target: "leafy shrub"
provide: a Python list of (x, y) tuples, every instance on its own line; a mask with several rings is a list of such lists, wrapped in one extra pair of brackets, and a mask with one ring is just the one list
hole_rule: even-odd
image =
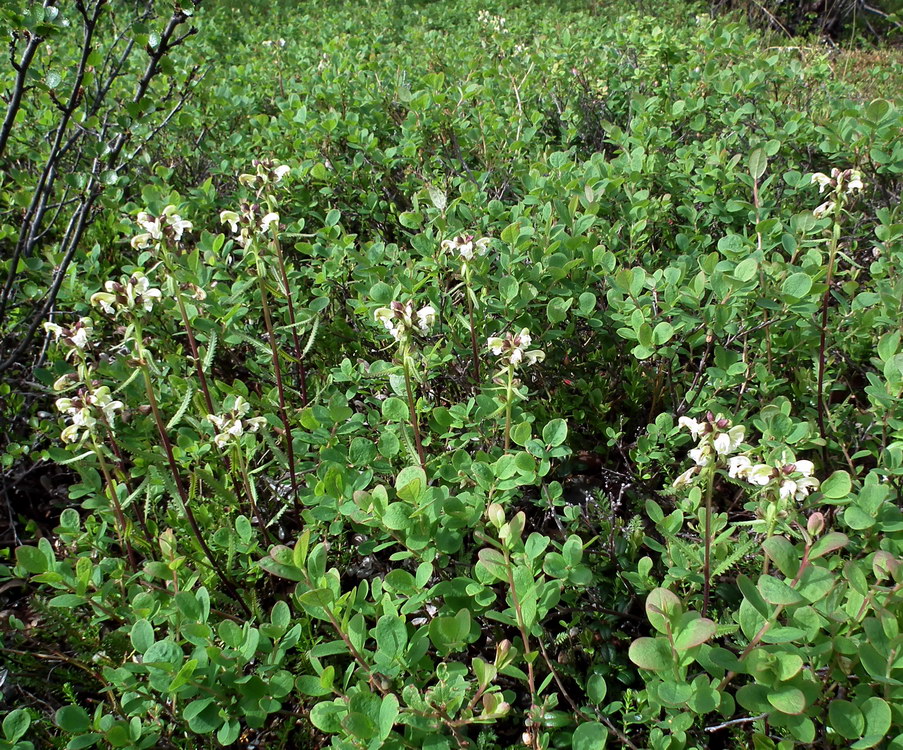
[[(241, 29), (224, 5), (198, 21), (201, 53), (229, 45), (237, 62), (204, 79), (172, 138), (158, 143), (145, 185), (124, 190), (60, 297), (46, 334), (53, 354), (35, 372), (56, 412), (36, 428), (51, 441), (43, 456), (79, 473), (53, 535), (19, 546), (0, 574), (28, 586), (32, 610), (14, 609), (3, 645), (17, 682), (51, 700), (52, 715), (33, 704), (13, 710), (2, 724), (6, 745), (173, 747), (229, 745), (253, 737), (274, 746), (392, 747), (701, 747), (717, 741), (761, 748), (902, 745), (898, 667), (903, 443), (901, 330), (900, 109), (888, 100), (855, 106), (826, 71), (767, 48), (748, 29), (670, 8), (668, 24), (626, 9), (610, 24), (577, 7), (483, 9), (469, 3), (399, 7), (333, 4), (301, 8), (281, 27), (252, 6)], [(60, 667), (42, 687), (46, 662)]]

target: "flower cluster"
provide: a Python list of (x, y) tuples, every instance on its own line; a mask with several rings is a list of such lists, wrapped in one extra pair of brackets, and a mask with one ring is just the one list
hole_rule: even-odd
[(232, 410), (222, 415), (207, 415), (207, 419), (212, 423), (217, 432), (214, 438), (215, 445), (223, 448), (233, 442), (237, 442), (245, 432), (257, 432), (261, 425), (266, 423), (265, 417), (257, 417), (245, 418), (251, 408), (249, 403), (242, 396), (237, 396)]
[(287, 41), (283, 38), (276, 40), (266, 40), (262, 42), (263, 46), (271, 47), (275, 47), (280, 49), (285, 47)]
[(828, 189), (834, 197), (826, 201), (817, 207), (813, 212), (817, 219), (833, 212), (836, 206), (836, 198), (840, 196), (846, 196), (863, 190), (864, 186), (860, 171), (855, 169), (840, 170), (833, 167), (830, 176), (820, 172), (812, 175), (811, 184), (818, 184), (820, 194)]
[(100, 418), (112, 427), (116, 411), (121, 410), (123, 406), (123, 402), (113, 399), (109, 387), (103, 385), (92, 391), (81, 387), (73, 398), (58, 398), (55, 405), (60, 412), (67, 415), (72, 421), (61, 433), (61, 439), (65, 442), (80, 442), (86, 439), (94, 430)]
[(545, 354), (540, 350), (528, 350), (532, 342), (532, 338), (527, 328), (523, 328), (519, 333), (515, 334), (509, 332), (501, 336), (487, 338), (487, 345), (494, 355), (500, 357), (500, 362), (504, 367), (524, 365), (530, 366), (545, 359)]
[(389, 306), (377, 309), (374, 314), (375, 321), (383, 325), (392, 335), (398, 341), (406, 340), (415, 329), (427, 335), (436, 321), (436, 311), (432, 306), (426, 305), (415, 312), (411, 302), (403, 303), (394, 300)]
[(811, 491), (819, 487), (819, 480), (813, 477), (814, 467), (813, 462), (802, 460), (777, 466), (761, 463), (754, 463), (747, 455), (740, 455), (731, 458), (729, 462), (729, 477), (744, 480), (753, 485), (764, 487), (771, 485), (777, 488), (780, 500), (793, 499), (799, 502), (805, 499)]
[(745, 438), (745, 428), (741, 425), (733, 426), (730, 420), (720, 414), (718, 416), (708, 411), (705, 420), (701, 421), (682, 416), (678, 421), (679, 426), (688, 429), (693, 437), (698, 440), (697, 446), (690, 450), (688, 454), (695, 464), (676, 479), (674, 483), (675, 487), (689, 484), (702, 467), (709, 466), (716, 457), (728, 455), (736, 451)]
[(272, 225), (279, 225), (279, 214), (275, 212), (264, 213), (264, 208), (258, 203), (241, 202), (239, 212), (228, 210), (221, 212), (220, 219), (222, 223), (228, 223), (234, 239), (242, 248), (248, 247), (257, 235), (266, 236)]
[(273, 160), (266, 159), (262, 160), (253, 160), (252, 165), (256, 171), (254, 174), (241, 174), (238, 181), (243, 185), (255, 190), (261, 190), (270, 185), (274, 185), (278, 183), (290, 172), (291, 168), (286, 165), (277, 165)]
[(131, 243), (133, 248), (139, 250), (154, 246), (164, 241), (171, 243), (180, 242), (185, 231), (193, 229), (192, 222), (182, 219), (174, 205), (167, 205), (160, 216), (155, 216), (145, 211), (140, 212), (136, 219), (137, 224), (146, 231), (133, 237)]
[(67, 329), (53, 322), (45, 322), (43, 328), (49, 333), (53, 334), (55, 339), (62, 342), (66, 346), (70, 348), (66, 356), (67, 359), (77, 351), (83, 351), (90, 346), (90, 340), (94, 330), (92, 318), (83, 317)]
[(140, 314), (151, 311), (156, 301), (162, 298), (161, 290), (150, 286), (150, 282), (144, 274), (137, 272), (128, 277), (123, 276), (119, 282), (111, 280), (104, 283), (105, 292), (99, 292), (92, 295), (90, 301), (93, 306), (98, 306), (106, 313), (110, 315), (116, 315), (120, 312), (125, 311)]
[(441, 245), (442, 251), (456, 252), (465, 263), (471, 261), (478, 255), (485, 255), (491, 242), (490, 238), (486, 237), (475, 240), (473, 235), (462, 235), (449, 240), (442, 240)]
[(497, 33), (507, 33), (506, 20), (503, 16), (494, 15), (484, 9), (479, 11), (477, 18), (478, 22), (484, 26)]

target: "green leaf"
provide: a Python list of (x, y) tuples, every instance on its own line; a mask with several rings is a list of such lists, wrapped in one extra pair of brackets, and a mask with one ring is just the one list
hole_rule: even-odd
[(785, 714), (796, 715), (803, 713), (806, 707), (806, 698), (802, 691), (797, 688), (790, 686), (780, 686), (780, 687), (770, 690), (768, 694), (768, 700), (771, 705), (779, 711)]
[(865, 719), (859, 708), (849, 701), (838, 699), (831, 701), (829, 708), (829, 718), (832, 729), (845, 739), (860, 739), (865, 727)]
[(424, 470), (418, 466), (411, 466), (403, 469), (398, 475), (395, 482), (395, 487), (397, 495), (402, 499), (415, 504), (419, 503), (425, 491), (427, 484), (427, 479)]
[(707, 618), (700, 618), (692, 620), (681, 628), (676, 634), (674, 638), (674, 646), (676, 650), (680, 652), (685, 651), (700, 645), (710, 639), (715, 633), (717, 628), (714, 622)]
[(667, 640), (660, 638), (643, 637), (633, 641), (630, 645), (628, 655), (631, 661), (639, 667), (652, 671), (661, 671), (671, 668), (673, 657), (670, 645)]
[(652, 334), (653, 342), (656, 346), (662, 346), (668, 343), (674, 335), (675, 330), (672, 324), (666, 321), (660, 321), (655, 327)]
[(587, 722), (578, 726), (573, 735), (571, 745), (572, 750), (601, 750), (605, 747), (608, 737), (608, 731), (606, 727), (598, 722)]
[(17, 548), (15, 553), (17, 564), (28, 572), (35, 575), (45, 573), (49, 568), (49, 562), (43, 551), (35, 547), (27, 546), (23, 546)]
[(692, 686), (684, 682), (676, 682), (668, 680), (659, 684), (656, 692), (660, 700), (667, 705), (672, 706), (681, 706), (689, 700), (693, 694), (693, 690)]
[(607, 693), (607, 684), (604, 676), (595, 672), (588, 678), (586, 691), (590, 701), (598, 705), (602, 703)]
[(22, 737), (28, 729), (31, 723), (31, 715), (24, 709), (19, 708), (11, 711), (4, 719), (2, 725), (5, 739), (13, 744)]
[(808, 559), (813, 560), (822, 557), (836, 550), (841, 549), (849, 544), (849, 539), (845, 534), (838, 532), (831, 532), (817, 540), (810, 550)]
[(739, 280), (745, 282), (751, 280), (756, 274), (758, 270), (758, 262), (754, 257), (749, 257), (740, 262), (734, 269), (733, 276)]
[(489, 573), (499, 580), (508, 582), (508, 572), (504, 557), (499, 551), (491, 548), (484, 548), (479, 551), (478, 556), (479, 561), (486, 569)]
[(378, 735), (382, 740), (386, 739), (393, 729), (399, 713), (399, 700), (395, 695), (390, 693), (384, 696), (380, 706), (378, 718)]
[(795, 546), (786, 538), (781, 536), (772, 536), (765, 540), (762, 545), (765, 552), (785, 577), (793, 578), (799, 570), (800, 558)]
[(655, 588), (648, 594), (645, 604), (645, 609), (647, 617), (654, 628), (661, 633), (665, 634), (668, 629), (669, 620), (672, 621), (682, 613), (682, 606), (678, 597), (666, 588)]
[(219, 709), (213, 698), (202, 698), (188, 703), (183, 710), (183, 717), (188, 723), (189, 729), (200, 734), (208, 734), (219, 728), (223, 721), (219, 714)]
[(762, 575), (758, 580), (757, 587), (764, 600), (774, 605), (792, 605), (804, 601), (804, 597), (787, 584), (770, 575)]
[(767, 167), (768, 160), (765, 151), (761, 148), (757, 148), (748, 155), (748, 165), (750, 174), (754, 180), (758, 181), (764, 173)]
[(865, 721), (865, 728), (862, 739), (850, 746), (855, 750), (873, 747), (883, 740), (891, 726), (892, 714), (890, 707), (884, 699), (875, 696), (866, 700), (859, 706)]
[(567, 318), (567, 313), (573, 302), (571, 298), (566, 299), (559, 297), (553, 297), (547, 304), (546, 312), (549, 322), (555, 324), (563, 322)]
[(338, 733), (342, 728), (341, 719), (347, 712), (347, 708), (344, 702), (340, 698), (331, 702), (325, 701), (317, 703), (310, 712), (310, 719), (312, 724), (317, 728), (326, 733)]
[(408, 636), (404, 618), (392, 615), (382, 615), (377, 622), (375, 630), (375, 636), (377, 648), (382, 655), (389, 659), (402, 659), (408, 640)]
[(519, 283), (513, 276), (504, 276), (499, 283), (499, 292), (503, 300), (510, 302), (514, 300), (517, 296), (519, 291)]
[(185, 685), (191, 677), (196, 669), (199, 663), (197, 659), (190, 659), (180, 669), (167, 688), (167, 692), (173, 693), (181, 687)]
[(550, 447), (556, 447), (562, 444), (566, 439), (568, 432), (568, 428), (566, 420), (562, 419), (553, 419), (546, 424), (543, 429), (542, 434), (543, 441)]
[(403, 400), (397, 397), (388, 397), (382, 404), (382, 414), (385, 419), (392, 421), (404, 421), (408, 420), (410, 415), (407, 403)]
[(813, 284), (812, 278), (807, 274), (800, 271), (789, 276), (784, 282), (782, 286), (782, 291), (784, 295), (797, 299), (803, 299), (810, 291)]
[(876, 524), (876, 519), (857, 505), (851, 505), (844, 510), (843, 519), (845, 524), (851, 529), (857, 531), (867, 530)]
[(58, 709), (55, 715), (55, 722), (62, 730), (72, 733), (79, 733), (87, 731), (90, 725), (90, 721), (89, 716), (83, 708), (73, 705), (67, 705)]
[(847, 471), (839, 470), (830, 475), (821, 485), (821, 492), (827, 498), (834, 500), (844, 499), (850, 494), (852, 487), (852, 481)]
[(139, 653), (144, 654), (147, 650), (154, 642), (154, 632), (151, 623), (145, 619), (139, 619), (133, 625), (130, 631), (130, 638), (133, 646)]
[(360, 740), (365, 742), (371, 739), (376, 734), (377, 728), (374, 722), (365, 714), (354, 711), (350, 711), (341, 719), (341, 726), (350, 734)]

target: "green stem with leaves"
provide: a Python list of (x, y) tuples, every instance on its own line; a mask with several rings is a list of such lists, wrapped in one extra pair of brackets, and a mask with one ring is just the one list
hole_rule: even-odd
[(407, 348), (403, 346), (401, 352), (408, 405), (412, 429), (414, 437), (415, 445), (421, 466), (425, 471), (426, 465), (426, 461), (419, 428), (419, 423), (413, 391), (410, 372), (410, 356)]
[(156, 399), (147, 354), (143, 347), (142, 330), (137, 320), (134, 324), (134, 333), (138, 365), (142, 373), (149, 405), (165, 452), (183, 512), (198, 543), (213, 569), (235, 601), (250, 619), (253, 613), (244, 600), (235, 584), (222, 568), (205, 540), (201, 529), (189, 504), (189, 498), (184, 486), (173, 451), (171, 442)]
[(267, 297), (263, 265), (258, 256), (257, 272), (258, 276), (258, 282), (265, 325), (269, 340), (278, 396), (280, 418), (283, 424), (284, 432), (284, 443), (293, 498), (294, 513), (296, 524), (300, 527), (302, 520), (298, 486), (295, 467), (292, 432), (287, 413), (285, 395), (278, 349)]
[(510, 438), (514, 389), (514, 379), (515, 367), (513, 363), (509, 363), (508, 368), (506, 390), (505, 415), (504, 446), (505, 453), (510, 449)]
[(462, 268), (465, 288), (465, 296), (467, 301), (469, 320), (469, 324), (474, 370), (474, 379), (475, 383), (480, 383), (479, 358), (479, 348), (477, 342), (475, 327), (474, 308), (473, 294), (471, 286), (470, 267), (467, 263), (464, 263)]
[(705, 519), (704, 538), (703, 599), (702, 616), (706, 618), (707, 614), (710, 596), (711, 576), (712, 519), (713, 515), (712, 501), (715, 472), (715, 462), (712, 458), (709, 465), (706, 469), (705, 488)]
[(138, 568), (134, 550), (129, 539), (129, 528), (121, 505), (118, 498), (117, 487), (108, 467), (100, 445), (92, 435), (92, 444), (94, 452), (98, 459), (107, 486), (117, 523), (116, 530), (120, 545), (125, 548), (131, 569), (136, 572)]
[(827, 441), (827, 429), (826, 425), (827, 409), (824, 394), (824, 385), (828, 316), (837, 251), (839, 246), (843, 205), (843, 195), (838, 191), (835, 197), (834, 221), (829, 253), (826, 277), (826, 288), (822, 300), (817, 382), (817, 416), (821, 438)]

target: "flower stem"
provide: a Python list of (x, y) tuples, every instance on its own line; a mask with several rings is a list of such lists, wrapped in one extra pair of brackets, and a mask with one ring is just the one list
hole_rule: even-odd
[(108, 488), (108, 491), (117, 521), (117, 535), (119, 539), (120, 546), (124, 547), (127, 553), (130, 566), (137, 573), (137, 563), (134, 550), (128, 537), (128, 531), (126, 519), (119, 501), (116, 485), (105, 460), (101, 448), (92, 435), (92, 441), (94, 452), (97, 457)]
[(263, 273), (264, 269), (258, 264), (258, 282), (265, 325), (269, 340), (278, 395), (280, 417), (285, 432), (284, 441), (293, 498), (295, 521), (299, 528), (302, 521), (298, 487), (295, 466), (291, 427), (288, 420), (279, 354), (272, 322)]
[(189, 525), (199, 545), (216, 573), (230, 594), (248, 617), (252, 617), (252, 613), (234, 583), (221, 567), (204, 538), (203, 534), (190, 506), (188, 497), (174, 455), (171, 443), (155, 395), (151, 376), (143, 347), (141, 327), (136, 322), (135, 327), (136, 352), (144, 380), (148, 400), (177, 490), (179, 499)]
[(194, 363), (196, 372), (204, 397), (207, 410), (209, 414), (215, 414), (215, 410), (201, 362), (197, 345), (193, 332), (180, 292), (177, 289), (175, 295), (183, 325), (186, 332), (189, 347)]
[(468, 265), (464, 264), (464, 271), (465, 295), (466, 296), (468, 309), (470, 334), (472, 350), (475, 383), (479, 383), (480, 379), (479, 364), (479, 350), (476, 337), (474, 317), (474, 308), (470, 283), (470, 274)]
[(514, 365), (509, 363), (506, 391), (505, 421), (504, 442), (504, 449), (506, 453), (510, 448), (510, 437), (513, 401), (514, 387)]
[(422, 445), (418, 419), (411, 381), (410, 372), (410, 358), (407, 351), (402, 351), (403, 366), (407, 398), (415, 444), (421, 466), (425, 471), (426, 465), (425, 454)]
[(234, 451), (236, 459), (232, 464), (238, 466), (241, 479), (252, 512), (256, 518), (262, 534), (267, 545), (272, 544), (272, 540), (268, 532), (258, 505), (254, 499), (254, 494), (252, 490), (246, 461), (241, 451), (240, 446), (236, 445)]
[(703, 575), (704, 579), (702, 617), (707, 617), (710, 596), (711, 574), (711, 553), (712, 531), (712, 499), (714, 482), (715, 466), (713, 461), (708, 468), (706, 480), (705, 508), (704, 553), (704, 564)]
[(817, 382), (817, 416), (820, 435), (823, 440), (827, 440), (827, 430), (826, 426), (827, 408), (824, 395), (824, 382), (828, 317), (828, 311), (830, 302), (836, 256), (840, 238), (843, 201), (843, 195), (839, 193), (836, 197), (836, 202), (832, 237), (830, 246), (826, 278), (826, 288), (822, 301)]
[(275, 249), (279, 269), (283, 284), (285, 297), (287, 302), (289, 319), (291, 328), (295, 358), (296, 377), (298, 381), (298, 386), (301, 393), (301, 406), (306, 406), (308, 402), (306, 369), (303, 360), (303, 351), (297, 331), (294, 307), (280, 242), (277, 238), (271, 242)]

